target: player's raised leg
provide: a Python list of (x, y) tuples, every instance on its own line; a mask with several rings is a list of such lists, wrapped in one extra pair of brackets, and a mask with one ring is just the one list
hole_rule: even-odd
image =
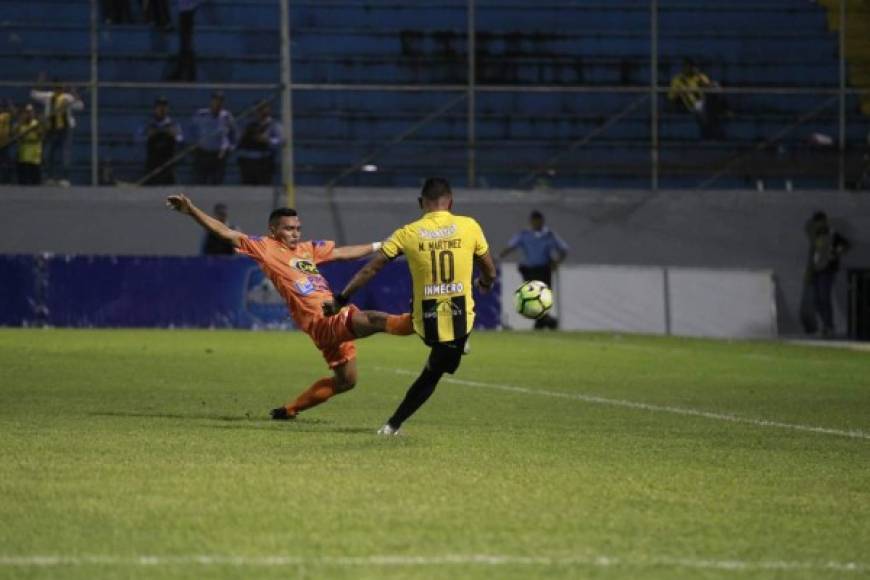
[(363, 338), (381, 332), (401, 336), (406, 336), (414, 333), (411, 314), (407, 313), (399, 315), (394, 315), (379, 311), (368, 310), (364, 311), (357, 310), (353, 312), (351, 319), (352, 331), (356, 338)]

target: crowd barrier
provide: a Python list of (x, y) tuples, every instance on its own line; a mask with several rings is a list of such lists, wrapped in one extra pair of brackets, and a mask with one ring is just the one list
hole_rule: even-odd
[[(0, 255), (0, 326), (210, 328), (293, 328), (284, 301), (253, 261), (244, 257), (153, 257), (69, 256), (44, 254), (40, 255)], [(389, 263), (369, 284), (354, 296), (353, 302), (361, 308), (398, 313), (409, 311), (411, 290), (406, 264)], [(492, 293), (476, 297), (476, 328), (498, 328), (501, 317), (500, 293), (498, 289)], [(318, 266), (333, 288), (341, 289), (364, 262), (337, 262)]]

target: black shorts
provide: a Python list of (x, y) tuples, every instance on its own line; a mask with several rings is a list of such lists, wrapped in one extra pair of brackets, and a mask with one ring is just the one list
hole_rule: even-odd
[(453, 374), (459, 367), (468, 335), (446, 342), (441, 342), (429, 345), (431, 350), (427, 363), (427, 366), (430, 370), (443, 373)]
[(552, 269), (550, 265), (538, 266), (530, 266), (520, 265), (519, 268), (520, 273), (524, 281), (538, 280), (543, 282), (549, 286), (552, 286)]

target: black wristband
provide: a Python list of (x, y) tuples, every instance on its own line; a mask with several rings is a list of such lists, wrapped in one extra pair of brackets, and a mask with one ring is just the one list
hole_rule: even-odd
[(334, 296), (334, 302), (338, 307), (342, 307), (348, 304), (350, 299), (349, 297), (344, 295), (342, 292)]

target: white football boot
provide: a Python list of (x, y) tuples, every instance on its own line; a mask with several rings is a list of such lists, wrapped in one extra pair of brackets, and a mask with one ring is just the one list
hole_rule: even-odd
[(377, 433), (378, 435), (389, 436), (399, 436), (399, 429), (395, 429), (387, 423), (378, 430)]

